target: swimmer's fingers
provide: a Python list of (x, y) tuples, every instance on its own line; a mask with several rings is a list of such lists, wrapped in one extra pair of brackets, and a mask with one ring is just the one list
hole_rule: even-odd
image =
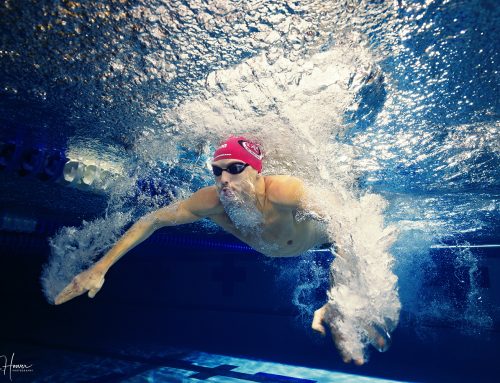
[(363, 365), (365, 361), (362, 357), (355, 357), (348, 352), (345, 348), (345, 338), (343, 337), (341, 332), (335, 324), (334, 317), (340, 316), (339, 312), (329, 304), (325, 304), (325, 323), (328, 324), (333, 341), (337, 348), (344, 362), (347, 363), (353, 362), (357, 365)]
[(312, 323), (312, 329), (317, 332), (324, 336), (326, 335), (326, 329), (323, 323), (325, 320), (326, 309), (326, 305), (325, 305), (320, 308), (314, 312), (314, 315)]
[(93, 298), (101, 288), (104, 283), (104, 277), (105, 273), (100, 270), (95, 268), (90, 269), (85, 271), (74, 277), (72, 281), (59, 293), (54, 302), (57, 305), (64, 303), (88, 291), (88, 297)]
[(96, 287), (92, 289), (89, 290), (88, 297), (90, 298), (94, 298), (97, 293), (99, 292), (103, 285), (105, 280), (103, 276), (102, 279), (98, 282)]
[(350, 363), (351, 361), (355, 364), (359, 366), (364, 364), (364, 359), (361, 357), (356, 358), (354, 357), (346, 351), (344, 349), (342, 345), (343, 341), (343, 340), (342, 336), (338, 333), (337, 333), (332, 329), (331, 334), (332, 332), (332, 337), (341, 356), (344, 363)]
[(339, 330), (332, 324), (330, 324), (330, 330), (333, 342), (334, 342), (339, 352), (344, 363), (349, 363), (352, 361), (357, 365), (362, 365), (365, 361), (361, 358), (354, 358), (344, 349), (343, 345), (344, 339), (341, 334)]
[(343, 347), (343, 343), (344, 339), (339, 331), (334, 324), (333, 317), (339, 313), (335, 310), (327, 303), (320, 308), (314, 312), (314, 315), (312, 323), (312, 329), (324, 336), (326, 335), (326, 329), (325, 325), (329, 327), (333, 342), (334, 342), (342, 358), (345, 363), (349, 363), (352, 361), (357, 365), (365, 364), (363, 358), (353, 358)]
[(54, 303), (57, 305), (64, 303), (70, 300), (79, 295), (83, 294), (86, 290), (83, 286), (81, 286), (77, 278), (75, 277), (70, 284), (69, 284), (59, 293), (55, 299)]
[(378, 325), (370, 325), (365, 327), (365, 331), (366, 330), (371, 344), (375, 348), (380, 352), (384, 352), (388, 350), (390, 346), (391, 341), (391, 337), (389, 332), (383, 327)]
[(336, 333), (336, 332), (333, 326), (333, 322), (334, 310), (331, 309), (330, 305), (327, 303), (313, 313), (314, 315), (312, 323), (312, 329), (324, 336), (326, 335), (326, 327), (330, 327), (332, 335)]
[(357, 359), (353, 359), (354, 363), (359, 366), (363, 365), (364, 363), (364, 359), (362, 358), (355, 358)]

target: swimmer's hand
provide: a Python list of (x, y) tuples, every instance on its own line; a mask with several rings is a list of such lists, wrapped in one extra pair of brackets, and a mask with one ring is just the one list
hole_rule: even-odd
[(334, 342), (336, 346), (339, 351), (344, 362), (347, 363), (354, 361), (355, 364), (360, 365), (364, 364), (364, 360), (361, 358), (355, 359), (345, 351), (342, 347), (342, 341), (343, 339), (340, 332), (334, 325), (333, 317), (340, 314), (335, 310), (334, 310), (330, 304), (327, 303), (313, 313), (314, 315), (312, 323), (312, 329), (319, 333), (323, 336), (326, 336), (326, 327), (329, 328)]
[(90, 268), (77, 275), (73, 279), (56, 297), (54, 303), (57, 305), (67, 302), (75, 297), (83, 294), (88, 291), (88, 297), (93, 298), (101, 288), (103, 286), (105, 279), (104, 280), (105, 271), (97, 265), (95, 265)]
[[(345, 351), (342, 347), (342, 343), (343, 339), (339, 330), (334, 325), (333, 317), (340, 315), (330, 304), (327, 303), (315, 311), (312, 323), (312, 329), (324, 336), (326, 335), (326, 326), (329, 327), (334, 342), (341, 355), (344, 362), (348, 363), (352, 361), (357, 365), (362, 365), (366, 361), (361, 358), (354, 358)], [(371, 326), (366, 329), (368, 335), (370, 339), (370, 342), (378, 351), (383, 352), (389, 348), (390, 344), (390, 337), (388, 333), (382, 330), (382, 327), (378, 328)]]

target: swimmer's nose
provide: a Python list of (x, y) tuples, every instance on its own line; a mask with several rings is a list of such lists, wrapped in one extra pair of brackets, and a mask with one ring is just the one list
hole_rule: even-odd
[(220, 181), (222, 185), (228, 185), (231, 174), (226, 171), (223, 171), (220, 177)]
[(229, 186), (229, 182), (226, 181), (224, 182), (221, 180), (218, 185), (219, 188), (221, 189), (228, 188)]

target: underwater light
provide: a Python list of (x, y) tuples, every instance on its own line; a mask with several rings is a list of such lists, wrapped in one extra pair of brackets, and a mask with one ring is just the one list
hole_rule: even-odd
[(57, 181), (68, 186), (99, 192), (105, 192), (110, 184), (123, 176), (123, 166), (117, 161), (101, 160), (82, 151), (72, 149), (67, 151), (72, 155), (66, 155), (65, 150), (61, 148), (48, 148), (45, 144), (26, 142), (19, 140), (10, 141), (0, 142), (0, 171), (4, 170), (25, 177), (33, 176), (43, 181)]
[(107, 191), (111, 185), (125, 176), (124, 166), (121, 162), (121, 158), (114, 156), (110, 156), (98, 150), (92, 149), (89, 144), (87, 147), (81, 146), (70, 146), (67, 150), (68, 161), (64, 164), (63, 174), (59, 181), (67, 186), (74, 187), (79, 189), (102, 193)]
[(123, 176), (119, 173), (110, 171), (103, 167), (101, 163), (96, 163), (93, 161), (90, 163), (86, 163), (82, 160), (69, 159), (64, 165), (61, 181), (66, 185), (86, 190), (89, 189), (100, 192), (105, 192), (113, 182)]
[(20, 140), (14, 141), (0, 142), (0, 170), (5, 170), (9, 172), (15, 172), (21, 176), (35, 176), (43, 181), (56, 180), (62, 173), (63, 166), (67, 159), (62, 149), (50, 149), (40, 144), (35, 145), (26, 143)]

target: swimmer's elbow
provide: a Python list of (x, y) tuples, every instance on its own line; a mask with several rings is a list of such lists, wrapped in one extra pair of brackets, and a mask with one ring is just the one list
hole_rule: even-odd
[(158, 212), (153, 212), (141, 218), (138, 223), (141, 227), (142, 229), (145, 233), (149, 232), (152, 233), (160, 228), (164, 226), (156, 213)]

